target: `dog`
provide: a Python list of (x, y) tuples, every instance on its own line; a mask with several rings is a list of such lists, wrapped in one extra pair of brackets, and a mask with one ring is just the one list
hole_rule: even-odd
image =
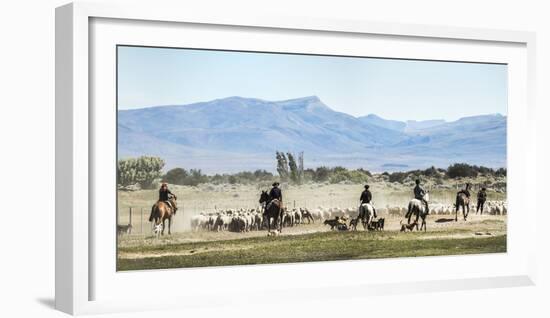
[(379, 225), (379, 229), (383, 231), (384, 229), (385, 222), (385, 218), (382, 218), (378, 220)]
[(385, 218), (381, 218), (375, 221), (372, 221), (370, 225), (368, 227), (369, 230), (375, 230), (380, 231), (384, 229)]
[(331, 231), (332, 230), (340, 224), (342, 224), (341, 223), (338, 217), (334, 218), (336, 219), (325, 220), (323, 224), (325, 225), (329, 225), (331, 227)]
[(336, 227), (337, 230), (340, 231), (348, 231), (349, 229), (347, 225), (348, 224), (342, 223), (344, 224), (340, 223), (342, 224), (338, 224)]
[(280, 234), (279, 230), (274, 230), (267, 233), (267, 235), (268, 237), (273, 236), (278, 236)]
[(376, 226), (377, 228), (376, 229), (380, 231), (384, 230), (385, 220), (385, 218), (381, 218), (379, 219), (374, 223), (378, 224)]
[(379, 229), (379, 225), (378, 221), (372, 221), (368, 226), (368, 230), (377, 230)]
[(406, 232), (407, 230), (412, 232), (414, 229), (414, 228), (418, 226), (418, 224), (416, 220), (413, 223), (409, 224), (402, 224), (402, 220), (401, 222), (400, 220), (401, 228), (400, 232)]
[(158, 236), (162, 233), (163, 225), (162, 223), (158, 223), (160, 224), (155, 224), (154, 226), (153, 233), (157, 236)]
[(118, 225), (117, 223), (117, 233), (118, 235), (127, 234), (131, 234), (132, 229), (132, 225), (131, 224), (123, 225)]

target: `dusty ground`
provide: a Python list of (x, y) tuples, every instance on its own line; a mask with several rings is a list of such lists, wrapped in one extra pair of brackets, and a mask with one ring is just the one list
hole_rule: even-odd
[[(151, 236), (151, 224), (147, 221), (150, 206), (157, 200), (157, 190), (120, 191), (118, 198), (119, 207), (118, 224), (128, 224), (131, 206), (133, 231), (131, 235), (121, 235), (118, 240), (117, 270), (129, 270), (276, 263), (356, 259), (488, 253), (506, 252), (506, 216), (476, 215), (472, 212), (467, 222), (460, 219), (456, 223), (451, 215), (428, 215), (426, 232), (399, 233), (402, 217), (379, 213), (379, 217), (386, 218), (385, 232), (348, 232), (330, 231), (329, 227), (319, 223), (285, 227), (281, 236), (267, 237), (266, 231), (253, 231), (244, 233), (199, 231), (190, 231), (190, 217), (196, 213), (228, 209), (253, 208), (258, 206), (259, 193), (268, 186), (238, 185), (215, 185), (205, 184), (197, 187), (183, 186), (171, 186), (171, 190), (178, 196), (179, 211), (173, 219), (172, 234), (158, 238)], [(357, 207), (360, 194), (363, 189), (361, 184), (307, 184), (298, 186), (283, 185), (284, 202), (287, 207), (298, 207), (315, 208), (320, 206), (346, 208)], [(412, 196), (412, 186), (380, 182), (371, 182), (371, 190), (374, 197), (373, 202), (379, 208), (389, 206), (405, 207)], [(457, 189), (451, 185), (428, 187), (432, 203), (453, 204)], [(488, 200), (506, 200), (505, 193), (490, 190)]]
[[(188, 231), (164, 236), (158, 239), (149, 234), (143, 235), (124, 235), (119, 238), (119, 246), (121, 250), (119, 254), (119, 259), (130, 259), (165, 256), (170, 255), (190, 255), (194, 253), (200, 253), (200, 250), (179, 250), (167, 252), (161, 252), (156, 250), (140, 251), (134, 248), (204, 242), (215, 242), (268, 236), (266, 231), (251, 231), (246, 233), (199, 231)], [(418, 238), (424, 240), (463, 238), (477, 238), (501, 236), (506, 235), (506, 216), (487, 216), (471, 215), (467, 221), (460, 220), (456, 223), (450, 216), (428, 215), (427, 226), (428, 230)], [(316, 233), (331, 232), (330, 227), (318, 223), (314, 224), (307, 224), (284, 228), (281, 236), (292, 236)], [(399, 232), (401, 226), (400, 222), (407, 222), (403, 219), (398, 217), (380, 216), (385, 218), (386, 222), (384, 231), (390, 233), (399, 235), (398, 239), (407, 239), (409, 234)], [(211, 252), (217, 249), (210, 249), (202, 250)], [(381, 232), (374, 232), (373, 235), (382, 234)], [(358, 231), (363, 232), (360, 226)]]
[[(173, 222), (173, 232), (182, 232), (190, 229), (190, 216), (202, 212), (213, 212), (217, 210), (247, 208), (256, 208), (261, 190), (268, 190), (268, 185), (218, 185), (204, 184), (196, 187), (171, 185), (170, 188), (178, 197), (179, 210)], [(360, 195), (364, 186), (360, 184), (306, 184), (297, 186), (287, 185), (282, 185), (285, 205), (291, 207), (315, 208), (321, 206), (326, 208), (335, 207), (345, 208), (352, 207), (357, 207)], [(119, 191), (118, 196), (119, 211), (118, 224), (128, 224), (130, 207), (132, 208), (132, 224), (134, 228), (134, 233), (150, 234), (150, 225), (147, 220), (151, 206), (158, 198), (158, 190), (141, 190), (137, 191)], [(412, 196), (412, 186), (385, 182), (371, 182), (371, 189), (375, 206), (379, 208), (389, 205), (405, 207)], [(430, 202), (453, 204), (456, 193), (456, 185), (446, 184), (444, 188), (431, 187), (430, 196)], [(492, 191), (488, 191), (488, 200), (505, 200), (505, 194)]]

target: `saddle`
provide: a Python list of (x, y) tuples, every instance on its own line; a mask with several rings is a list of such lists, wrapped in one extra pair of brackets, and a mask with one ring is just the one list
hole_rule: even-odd
[(270, 201), (266, 206), (265, 211), (266, 211), (274, 204), (276, 204), (279, 208), (281, 207), (280, 202), (278, 199), (274, 199)]

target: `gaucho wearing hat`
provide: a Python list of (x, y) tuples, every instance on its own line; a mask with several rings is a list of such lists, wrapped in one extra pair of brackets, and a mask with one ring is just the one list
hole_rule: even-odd
[(279, 189), (279, 184), (278, 182), (274, 182), (272, 185), (272, 188), (269, 193), (270, 199), (271, 201), (275, 199), (277, 199), (282, 202), (282, 192), (280, 188)]

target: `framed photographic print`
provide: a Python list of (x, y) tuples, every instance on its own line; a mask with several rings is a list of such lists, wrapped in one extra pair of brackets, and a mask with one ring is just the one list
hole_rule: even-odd
[[(410, 291), (432, 291), (529, 285), (534, 280), (534, 225), (514, 222), (535, 215), (536, 206), (526, 198), (525, 185), (535, 183), (534, 163), (533, 33), (374, 23), (358, 21), (302, 20), (287, 17), (205, 16), (169, 7), (151, 12), (145, 7), (123, 8), (105, 5), (72, 4), (56, 9), (56, 193), (61, 194), (56, 199), (56, 308), (72, 314), (208, 305), (204, 296), (226, 295), (219, 301), (229, 303), (234, 297), (263, 298), (270, 294), (289, 299), (307, 290), (306, 300), (357, 292), (366, 296), (389, 294), (397, 288)], [(166, 280), (174, 283), (166, 286), (173, 298), (152, 304), (143, 292)], [(337, 273), (344, 272), (355, 280), (343, 282)]]

